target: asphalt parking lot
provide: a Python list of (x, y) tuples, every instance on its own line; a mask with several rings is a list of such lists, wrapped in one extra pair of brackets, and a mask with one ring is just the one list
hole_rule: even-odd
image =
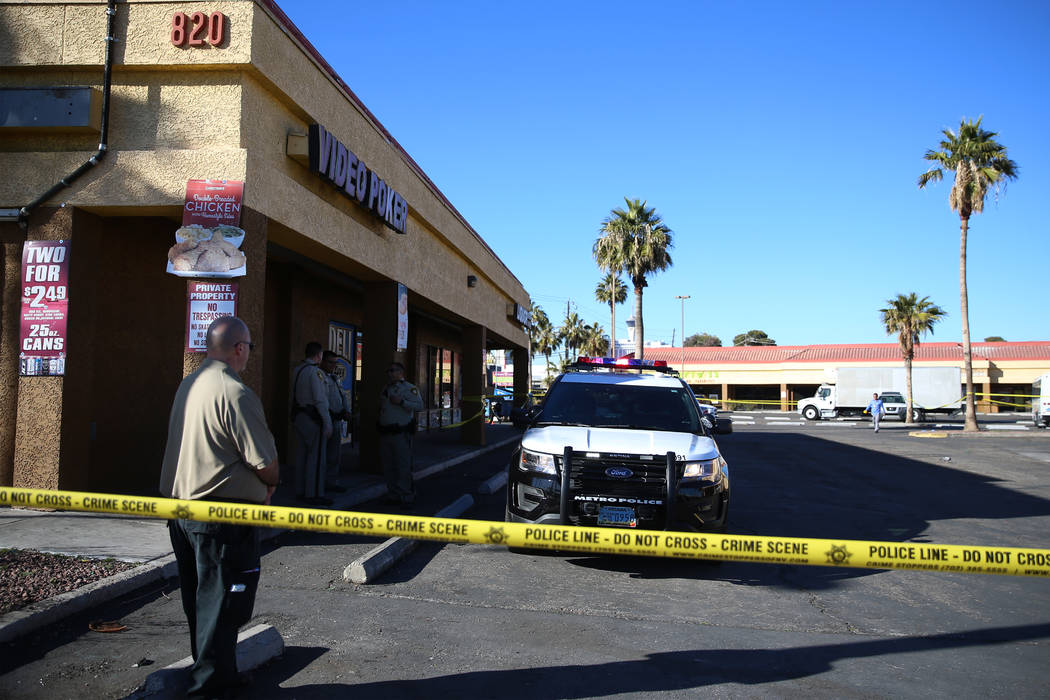
[[(377, 543), (367, 538), (289, 532), (264, 557), (264, 575), (253, 624), (272, 623), (285, 638), (285, 655), (257, 672), (252, 698), (412, 698), (435, 695), (488, 698), (711, 697), (1044, 697), (1050, 666), (1050, 581), (1035, 578), (725, 562), (715, 563), (577, 554), (515, 553), (498, 546), (425, 544), (371, 585), (344, 582), (341, 568)], [(940, 437), (923, 438), (910, 428), (890, 423), (877, 435), (863, 425), (790, 425), (778, 420), (757, 420), (717, 439), (730, 465), (733, 491), (730, 533), (1048, 548), (1050, 527), (1050, 431), (994, 430), (973, 436), (927, 426)], [(162, 666), (185, 656), (187, 647), (177, 590), (166, 587), (91, 613), (95, 619), (119, 619), (130, 628), (122, 635), (92, 635), (75, 626), (24, 644), (16, 667), (4, 666), (0, 682), (15, 697), (123, 697), (149, 671), (132, 667), (145, 657)], [(503, 468), (510, 450), (484, 456), (435, 481), (422, 483), (450, 500)], [(466, 518), (501, 520), (504, 494), (479, 496)]]

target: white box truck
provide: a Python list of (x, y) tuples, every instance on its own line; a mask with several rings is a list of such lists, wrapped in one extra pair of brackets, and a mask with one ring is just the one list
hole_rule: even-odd
[(1037, 427), (1046, 427), (1050, 426), (1050, 372), (1037, 378), (1033, 383), (1032, 416), (1033, 424)]
[[(839, 367), (834, 370), (835, 380), (821, 385), (813, 397), (799, 401), (797, 410), (807, 421), (862, 414), (875, 393), (884, 399), (887, 415), (905, 419), (907, 382), (905, 367)], [(962, 401), (961, 374), (959, 367), (913, 367), (912, 377), (913, 389), (913, 418), (918, 421), (924, 420), (927, 413), (952, 413), (960, 409)]]

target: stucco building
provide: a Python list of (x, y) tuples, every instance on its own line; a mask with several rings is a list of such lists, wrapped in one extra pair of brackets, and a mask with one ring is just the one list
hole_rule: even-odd
[[(344, 387), (354, 400), (362, 464), (374, 462), (376, 402), (389, 361), (401, 360), (423, 392), (428, 409), (419, 417), (423, 430), (456, 426), (465, 442), (484, 443), (484, 426), (479, 417), (486, 351), (499, 348), (514, 353), (516, 393), (528, 391), (528, 295), (519, 280), (271, 0), (217, 0), (213, 2), (0, 2), (0, 240), (3, 258), (2, 325), (0, 329), (0, 485), (134, 492), (155, 488), (172, 394), (183, 376), (197, 367), (203, 355), (188, 350), (190, 282), (236, 283), (237, 314), (247, 321), (258, 345), (244, 378), (261, 395), (284, 462), (289, 452), (289, 374), (310, 339), (339, 351), (344, 356)], [(171, 272), (170, 251), (186, 215), (190, 180), (243, 184), (236, 205), (243, 267), (218, 278)], [(46, 286), (52, 302), (67, 302), (45, 334), (62, 332), (59, 355), (33, 364), (34, 349), (54, 350), (54, 338), (30, 339), (24, 306), (26, 241), (66, 241), (62, 292)]]

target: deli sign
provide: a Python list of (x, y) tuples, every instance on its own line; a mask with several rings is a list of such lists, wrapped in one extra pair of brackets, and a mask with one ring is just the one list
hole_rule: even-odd
[(308, 145), (309, 169), (335, 185), (346, 196), (366, 207), (398, 233), (405, 234), (408, 206), (404, 197), (390, 186), (322, 125), (314, 124), (309, 127)]

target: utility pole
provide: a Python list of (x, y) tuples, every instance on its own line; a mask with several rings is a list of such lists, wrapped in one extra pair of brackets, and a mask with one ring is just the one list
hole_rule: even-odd
[(685, 371), (685, 345), (684, 322), (684, 301), (692, 297), (688, 295), (678, 295), (674, 298), (681, 300), (681, 318), (682, 340), (681, 367), (681, 371), (683, 378)]

